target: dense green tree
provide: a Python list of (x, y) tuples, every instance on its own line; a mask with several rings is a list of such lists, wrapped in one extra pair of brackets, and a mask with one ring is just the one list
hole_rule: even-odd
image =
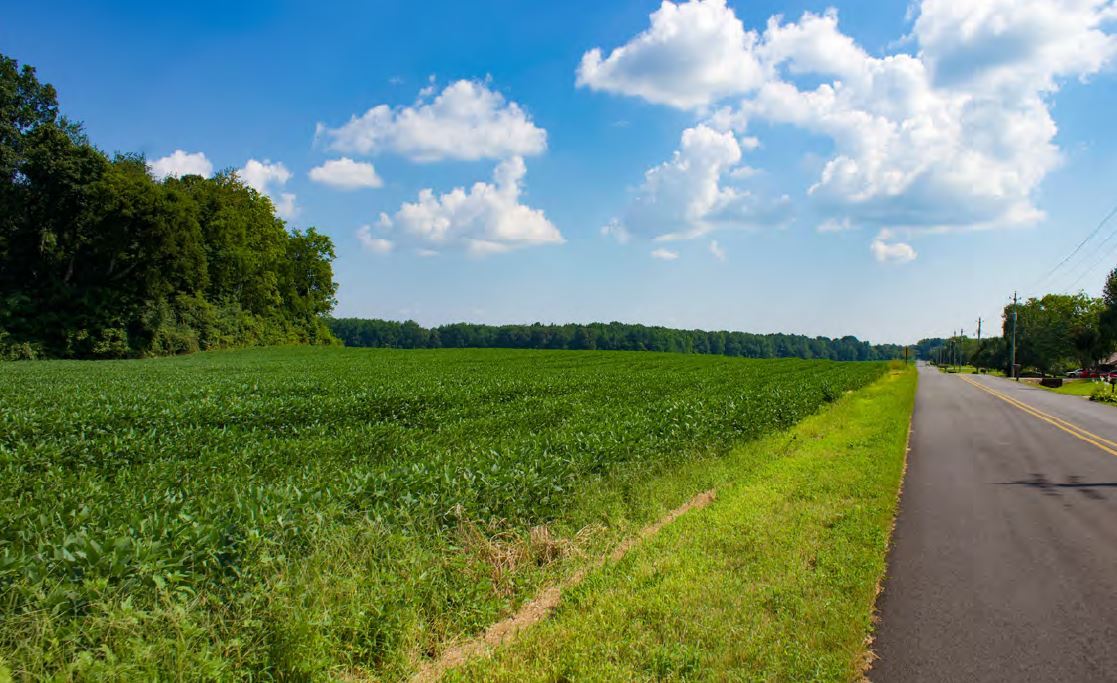
[(334, 341), (324, 318), (334, 306), (333, 244), (317, 230), (289, 231), (267, 197), (244, 185), (231, 171), (210, 179), (193, 176), (159, 182), (152, 178), (142, 157), (125, 155), (110, 159), (88, 141), (80, 126), (60, 117), (54, 88), (37, 80), (34, 70), (0, 54), (0, 357), (51, 355), (75, 357), (110, 357), (186, 352), (204, 348), (252, 344)]
[[(1054, 294), (1030, 298), (1016, 307), (1016, 359), (1019, 364), (1036, 368), (1043, 374), (1064, 372), (1074, 366), (1090, 367), (1102, 359), (1112, 347), (1100, 330), (1100, 321), (1105, 307), (1102, 301), (1081, 293), (1072, 295)], [(1007, 340), (1012, 334), (1012, 305), (1007, 305), (1004, 311), (1003, 333)]]
[(1102, 309), (1099, 315), (1099, 333), (1101, 346), (1110, 351), (1117, 348), (1117, 267), (1109, 273), (1103, 286), (1102, 297)]

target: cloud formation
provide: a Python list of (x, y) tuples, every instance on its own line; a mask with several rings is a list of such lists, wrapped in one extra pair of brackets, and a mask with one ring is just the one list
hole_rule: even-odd
[(178, 149), (171, 154), (147, 163), (148, 167), (155, 180), (162, 180), (168, 177), (181, 177), (187, 175), (199, 175), (203, 177), (209, 177), (213, 172), (213, 166), (203, 152), (191, 153)]
[(296, 194), (279, 191), (291, 178), (292, 174), (283, 163), (273, 163), (268, 160), (261, 161), (254, 159), (249, 159), (243, 167), (237, 171), (237, 176), (248, 186), (263, 194), (269, 195), (279, 216), (286, 219), (293, 219), (300, 210), (296, 204)]
[(785, 222), (789, 216), (789, 201), (782, 197), (775, 201), (765, 201), (740, 188), (723, 184), (722, 180), (744, 166), (737, 166), (742, 158), (741, 147), (733, 134), (701, 124), (683, 132), (677, 149), (670, 160), (645, 171), (644, 179), (628, 209), (622, 224), (625, 231), (659, 239), (692, 239), (721, 228), (757, 227)]
[(474, 255), (482, 255), (503, 252), (523, 247), (563, 243), (564, 239), (558, 229), (545, 217), (543, 212), (519, 203), (526, 167), (522, 158), (517, 156), (500, 162), (493, 171), (493, 183), (477, 182), (469, 189), (458, 188), (437, 196), (432, 189), (422, 189), (416, 202), (403, 204), (394, 215), (381, 214), (379, 224), (383, 240), (408, 241), (425, 250), (436, 250), (461, 248)]
[[(598, 49), (586, 53), (577, 74), (580, 85), (640, 97), (650, 102), (705, 111), (717, 104), (730, 102), (708, 115), (707, 126), (743, 137), (753, 121), (790, 126), (831, 139), (834, 151), (805, 195), (824, 220), (820, 231), (832, 231), (857, 224), (909, 235), (1029, 224), (1044, 217), (1032, 199), (1043, 178), (1061, 162), (1048, 98), (1064, 79), (1089, 77), (1113, 62), (1117, 47), (1112, 27), (1117, 18), (1117, 3), (1112, 0), (985, 0), (978, 2), (923, 0), (914, 10), (913, 32), (902, 42), (914, 51), (874, 57), (839, 29), (837, 12), (806, 13), (796, 22), (772, 17), (761, 34), (747, 30), (722, 0), (696, 0), (683, 4), (665, 2), (650, 18), (650, 27), (604, 58)], [(685, 144), (672, 162), (647, 172), (643, 192), (651, 206), (685, 207), (671, 220), (696, 226), (690, 234), (700, 234), (720, 212), (713, 208), (729, 200), (715, 178), (737, 161), (727, 140), (707, 163), (687, 162)], [(878, 259), (904, 263), (916, 257), (910, 245), (877, 237), (870, 246)], [(672, 201), (660, 202), (668, 185), (681, 188)]]
[(656, 248), (651, 253), (652, 257), (659, 260), (672, 261), (679, 258), (678, 252), (662, 248)]
[(641, 97), (651, 102), (687, 109), (705, 106), (726, 96), (745, 92), (763, 82), (763, 71), (754, 51), (756, 33), (747, 31), (724, 0), (703, 0), (684, 4), (665, 2), (650, 17), (651, 27), (604, 57), (600, 47), (584, 53), (577, 72), (577, 85), (597, 90)]
[(545, 130), (535, 125), (528, 114), (517, 103), (507, 101), (502, 94), (489, 88), (485, 82), (459, 80), (449, 85), (431, 100), (433, 88), (425, 88), (412, 106), (401, 107), (375, 106), (360, 116), (353, 115), (348, 122), (337, 128), (330, 128), (319, 122), (316, 137), (326, 141), (327, 148), (341, 152), (367, 155), (385, 151), (395, 152), (414, 161), (430, 162), (448, 159), (468, 160), (495, 159), (539, 154), (547, 148), (547, 135)]
[(1111, 61), (1116, 49), (1114, 35), (1105, 31), (1105, 23), (1117, 21), (1117, 3), (1108, 0), (986, 0), (979, 2), (960, 3), (949, 0), (923, 0), (913, 33), (920, 47), (920, 55), (937, 83), (976, 91), (991, 88), (1001, 92), (1011, 91), (1024, 96), (1036, 91), (1055, 92), (1059, 80), (1068, 77), (1084, 77), (1098, 72)]
[(271, 163), (269, 159), (261, 162), (255, 159), (249, 159), (244, 167), (237, 171), (238, 176), (245, 184), (262, 193), (266, 193), (271, 185), (282, 186), (291, 178), (292, 174), (283, 163)]
[(383, 182), (376, 172), (374, 167), (371, 163), (354, 161), (346, 156), (339, 159), (326, 161), (321, 165), (312, 169), (309, 173), (310, 180), (340, 189), (349, 190), (365, 188), (378, 188), (382, 186)]

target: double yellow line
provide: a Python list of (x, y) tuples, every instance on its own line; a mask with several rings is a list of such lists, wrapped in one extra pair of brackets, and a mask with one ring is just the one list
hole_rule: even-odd
[(959, 378), (978, 389), (1005, 401), (1027, 413), (1054, 426), (1083, 441), (1087, 442), (1112, 455), (1117, 456), (1117, 443), (1094, 434), (1074, 424), (1053, 415), (1048, 414), (981, 383), (959, 374)]

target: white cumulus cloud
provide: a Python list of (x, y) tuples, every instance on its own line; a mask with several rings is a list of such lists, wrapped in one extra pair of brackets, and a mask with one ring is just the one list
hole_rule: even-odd
[(670, 261), (680, 258), (678, 252), (662, 248), (657, 248), (650, 253), (652, 257), (659, 260)]
[[(1062, 161), (1050, 104), (1062, 80), (1085, 80), (1112, 65), (1117, 54), (1117, 2), (1113, 0), (925, 0), (912, 7), (913, 29), (901, 44), (912, 51), (874, 56), (840, 30), (837, 11), (804, 14), (795, 22), (773, 16), (760, 34), (746, 29), (723, 2), (693, 0), (685, 4), (664, 3), (652, 17), (651, 27), (605, 58), (596, 50), (586, 54), (578, 73), (579, 83), (678, 107), (713, 108), (706, 125), (716, 130), (736, 133), (740, 148), (752, 121), (784, 125), (829, 138), (833, 149), (806, 195), (816, 212), (827, 217), (818, 230), (833, 231), (861, 225), (915, 237), (926, 232), (948, 232), (1029, 224), (1044, 218), (1033, 199), (1041, 182)], [(708, 179), (734, 161), (726, 161), (695, 174), (700, 164), (685, 165), (693, 181), (682, 216), (691, 219), (712, 201), (716, 206), (724, 190)], [(879, 237), (872, 242), (872, 252), (887, 261), (909, 261), (916, 256), (909, 244)], [(724, 79), (714, 75), (735, 69), (743, 73)], [(645, 177), (645, 190), (654, 190), (651, 170)], [(747, 176), (749, 171), (730, 171), (730, 177)], [(710, 226), (710, 215), (696, 221)]]
[(423, 249), (463, 248), (471, 254), (480, 255), (502, 252), (521, 247), (563, 243), (564, 239), (559, 231), (545, 216), (543, 212), (519, 203), (526, 167), (522, 158), (517, 156), (500, 162), (494, 170), (492, 183), (478, 182), (468, 189), (458, 188), (437, 196), (432, 189), (422, 189), (416, 202), (403, 204), (394, 215), (381, 214), (379, 225), (387, 240), (389, 235), (413, 241)]
[(283, 163), (271, 163), (270, 160), (261, 161), (251, 159), (246, 162), (245, 166), (238, 171), (238, 177), (247, 185), (262, 193), (266, 193), (271, 186), (283, 186), (293, 176)]
[(431, 100), (434, 88), (423, 90), (414, 105), (404, 107), (376, 106), (335, 129), (318, 123), (317, 137), (326, 140), (329, 148), (341, 152), (369, 154), (387, 150), (421, 162), (455, 159), (467, 160), (494, 159), (539, 154), (546, 149), (547, 135), (545, 130), (535, 125), (528, 114), (517, 103), (507, 101), (502, 94), (489, 88), (486, 83), (460, 79), (449, 85)]
[(725, 175), (731, 176), (743, 156), (739, 144), (732, 132), (716, 130), (704, 124), (683, 131), (680, 143), (671, 160), (649, 169), (628, 210), (623, 222), (626, 229), (647, 236), (663, 239), (686, 239), (698, 237), (720, 228), (733, 227), (752, 227), (777, 224), (786, 221), (789, 215), (789, 202), (784, 196), (775, 201), (763, 200), (744, 190), (720, 183)]
[[(808, 192), (812, 200), (836, 221), (906, 229), (911, 233), (1006, 226), (1035, 222), (1044, 216), (1031, 199), (1040, 182), (1062, 160), (1054, 141), (1057, 130), (1044, 95), (1055, 88), (1056, 79), (1070, 76), (1085, 77), (1099, 70), (1114, 54), (1114, 39), (1100, 30), (1105, 3), (1083, 0), (1037, 2), (1002, 0), (962, 3), (927, 0), (920, 5), (913, 38), (919, 49), (916, 55), (871, 56), (839, 30), (837, 13), (806, 14), (796, 23), (770, 21), (759, 48), (773, 78), (742, 104), (740, 116), (788, 124), (831, 138), (835, 151)], [(801, 73), (830, 79), (811, 89), (801, 89), (792, 80)]]
[(1057, 80), (1066, 77), (1080, 77), (1098, 72), (1114, 57), (1117, 45), (1113, 34), (1105, 31), (1105, 23), (1117, 20), (1117, 5), (1111, 0), (983, 0), (979, 2), (954, 2), (950, 0), (923, 0), (913, 33), (920, 46), (920, 54), (938, 83), (974, 90), (989, 89), (1016, 91), (1025, 96), (1034, 91), (1051, 91), (1057, 89)]
[(383, 182), (376, 172), (374, 167), (371, 163), (355, 161), (347, 157), (326, 161), (321, 165), (312, 169), (309, 173), (310, 180), (340, 189), (349, 190), (364, 188), (377, 188), (382, 186)]
[(577, 72), (577, 84), (598, 90), (642, 97), (648, 101), (680, 108), (696, 108), (705, 106), (726, 96), (745, 92), (763, 82), (763, 71), (753, 51), (756, 34), (747, 30), (723, 0), (699, 0), (682, 4), (665, 1), (650, 17), (650, 27), (623, 45), (614, 49), (605, 57), (598, 47), (584, 54)]
[(715, 259), (724, 262), (727, 258), (727, 254), (724, 248), (719, 244), (717, 240), (711, 240), (708, 246), (708, 249)]
[(269, 160), (260, 161), (255, 159), (249, 159), (243, 167), (237, 171), (237, 176), (248, 186), (263, 194), (269, 195), (279, 216), (286, 219), (294, 218), (298, 214), (299, 209), (296, 203), (296, 195), (292, 193), (279, 191), (290, 180), (292, 174), (283, 163), (273, 163)]
[(149, 168), (153, 176), (158, 180), (162, 180), (168, 177), (181, 177), (187, 175), (196, 175), (208, 177), (213, 173), (213, 166), (203, 152), (189, 153), (177, 148), (173, 153), (148, 163)]

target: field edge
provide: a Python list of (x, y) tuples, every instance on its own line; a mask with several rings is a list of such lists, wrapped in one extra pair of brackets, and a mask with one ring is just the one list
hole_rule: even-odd
[[(730, 676), (744, 672), (763, 678), (861, 678), (869, 662), (873, 620), (902, 489), (917, 376), (909, 369), (891, 372), (870, 386), (852, 393), (790, 429), (736, 449), (729, 459), (749, 467), (741, 481), (730, 483), (711, 506), (680, 519), (623, 560), (593, 573), (566, 597), (549, 620), (539, 624), (511, 646), (490, 651), (447, 675), (448, 680), (546, 680), (587, 675), (644, 679), (698, 676)], [(753, 557), (753, 564), (781, 565), (797, 577), (798, 585), (780, 585), (777, 573), (750, 576), (751, 568), (725, 569), (742, 561), (727, 550), (757, 553), (754, 544), (707, 532), (710, 528), (741, 531), (778, 541), (769, 522), (788, 521), (789, 535), (802, 543), (782, 543), (779, 557)], [(811, 610), (809, 596), (823, 603), (851, 589), (862, 597), (846, 604), (846, 624), (834, 627), (834, 611), (813, 614), (829, 629), (820, 645), (812, 636), (788, 633), (786, 628)], [(859, 461), (874, 463), (874, 456), (885, 453), (888, 460), (867, 477), (859, 478), (847, 468), (833, 471), (843, 483), (808, 494), (780, 486), (817, 481), (820, 469), (838, 463), (843, 440)], [(840, 566), (842, 551), (857, 551), (857, 581), (841, 581), (829, 592), (811, 582), (810, 574), (825, 561), (828, 572)], [(736, 616), (774, 611), (763, 597), (770, 590), (792, 593), (796, 606), (790, 615), (772, 614), (758, 620)], [(844, 505), (836, 519), (852, 518), (855, 533), (828, 535), (819, 531), (836, 520), (828, 510), (836, 502)], [(718, 638), (747, 627), (758, 637), (759, 651), (752, 644), (715, 646)], [(872, 486), (863, 499), (851, 495), (864, 478)], [(634, 624), (642, 624), (653, 636), (633, 633)], [(751, 517), (753, 526), (735, 519), (737, 511)], [(746, 596), (743, 603), (731, 595), (733, 587)], [(789, 658), (787, 641), (801, 650)], [(780, 482), (773, 487), (766, 481), (769, 475)], [(694, 538), (705, 538), (709, 543), (696, 545)]]

